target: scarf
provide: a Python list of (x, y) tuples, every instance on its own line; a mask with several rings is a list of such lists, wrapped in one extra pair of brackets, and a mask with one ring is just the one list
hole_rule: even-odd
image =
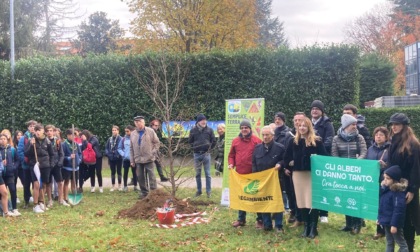
[(345, 129), (343, 129), (340, 127), (337, 133), (344, 141), (348, 142), (355, 141), (356, 137), (358, 137), (358, 130), (352, 131), (354, 132), (350, 132), (348, 133), (343, 130)]

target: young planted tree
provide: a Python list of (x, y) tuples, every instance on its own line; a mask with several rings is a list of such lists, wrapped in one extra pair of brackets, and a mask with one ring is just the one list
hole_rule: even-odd
[[(140, 109), (155, 118), (159, 118), (161, 121), (166, 123), (166, 127), (167, 137), (161, 145), (168, 164), (170, 181), (171, 185), (170, 189), (171, 195), (175, 196), (176, 192), (180, 185), (181, 185), (192, 178), (186, 175), (190, 170), (184, 166), (185, 162), (185, 151), (187, 143), (183, 138), (178, 136), (178, 131), (177, 126), (170, 127), (169, 121), (180, 121), (190, 117), (188, 110), (180, 110), (177, 106), (180, 100), (189, 71), (189, 60), (179, 54), (160, 53), (158, 54), (148, 54), (143, 58), (144, 63), (142, 68), (134, 68), (132, 71), (141, 89), (149, 96), (152, 103), (147, 109)], [(176, 164), (176, 160), (182, 159), (179, 164)]]

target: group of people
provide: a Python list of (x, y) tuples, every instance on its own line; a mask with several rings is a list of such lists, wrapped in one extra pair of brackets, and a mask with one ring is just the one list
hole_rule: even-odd
[[(344, 106), (339, 129), (335, 132), (332, 122), (326, 115), (324, 104), (318, 100), (314, 100), (311, 105), (311, 116), (307, 117), (303, 112), (297, 112), (293, 117), (294, 128), (289, 128), (286, 124), (285, 114), (281, 112), (275, 114), (274, 123), (262, 128), (262, 141), (253, 133), (250, 121), (245, 119), (240, 124), (240, 133), (232, 142), (227, 165), (229, 169), (235, 169), (240, 174), (247, 174), (273, 168), (278, 169), (281, 187), (286, 193), (290, 210), (289, 223), (293, 223), (292, 227), (303, 226), (302, 237), (315, 238), (318, 234), (318, 220), (328, 224), (328, 212), (322, 211), (312, 208), (312, 200), (311, 155), (326, 155), (340, 157), (379, 160), (381, 178), (378, 184), (381, 188), (378, 217), (377, 230), (374, 239), (385, 236), (387, 241), (387, 249), (392, 250), (396, 242), (403, 251), (413, 251), (415, 239), (415, 233), (420, 234), (420, 211), (419, 202), (420, 168), (419, 158), (420, 152), (420, 144), (409, 125), (410, 121), (406, 114), (400, 113), (393, 114), (389, 120), (390, 130), (381, 126), (374, 129), (373, 138), (364, 124), (365, 118), (357, 114), (357, 108), (350, 104)], [(282, 223), (283, 213), (262, 214), (257, 213), (256, 228), (273, 231), (272, 217), (274, 220), (274, 228), (279, 232), (284, 232)], [(345, 225), (340, 230), (354, 234), (360, 233), (365, 220), (352, 216), (345, 216)], [(246, 225), (246, 212), (239, 211), (238, 218), (232, 225), (238, 227)], [(198, 159), (208, 154), (195, 147), (194, 159), (199, 164), (202, 159)], [(196, 178), (198, 187), (197, 195), (201, 195), (201, 185)], [(211, 148), (212, 140), (209, 136), (206, 148)], [(199, 127), (202, 137), (205, 128), (204, 124)], [(190, 143), (194, 143), (198, 136), (190, 137)]]
[[(34, 203), (33, 212), (42, 213), (52, 207), (55, 193), (59, 204), (70, 207), (68, 200), (69, 186), (72, 193), (82, 193), (84, 182), (89, 179), (91, 184), (91, 193), (96, 192), (95, 181), (96, 176), (99, 184), (99, 192), (103, 194), (102, 163), (103, 158), (98, 138), (88, 130), (81, 131), (77, 128), (72, 128), (65, 130), (63, 139), (61, 130), (53, 125), (43, 125), (31, 119), (27, 124), (27, 132), (16, 131), (12, 136), (9, 130), (3, 130), (0, 134), (0, 155), (2, 162), (0, 162), (0, 193), (3, 216), (12, 217), (20, 216), (17, 206), (18, 201), (17, 192), (17, 179), (19, 178), (23, 186), (23, 208), (28, 208), (31, 200)], [(156, 180), (153, 170), (155, 164), (161, 180), (165, 183), (168, 179), (163, 172), (159, 153), (160, 141), (158, 137), (160, 124), (159, 120), (154, 120), (150, 123), (150, 127), (146, 127), (144, 117), (138, 114), (134, 118), (135, 127), (130, 125), (125, 127), (125, 136), (119, 136), (119, 126), (112, 126), (112, 135), (108, 140), (105, 147), (105, 151), (111, 170), (111, 178), (112, 186), (110, 190), (128, 191), (128, 175), (131, 167), (133, 177), (131, 183), (134, 187), (134, 191), (140, 191), (139, 199), (147, 196), (149, 190), (156, 189)], [(91, 149), (93, 153), (93, 161), (88, 162), (82, 157), (87, 149)], [(124, 168), (123, 187), (121, 169)], [(114, 184), (118, 173), (118, 187)], [(9, 199), (7, 188), (11, 194)], [(10, 198), (11, 207), (8, 202)]]

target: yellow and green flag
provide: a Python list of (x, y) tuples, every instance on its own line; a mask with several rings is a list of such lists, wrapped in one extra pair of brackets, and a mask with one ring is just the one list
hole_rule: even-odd
[(279, 182), (278, 171), (274, 169), (271, 169), (260, 172), (248, 174), (240, 174), (231, 168), (229, 171), (229, 176), (230, 208), (248, 212), (271, 213), (283, 212), (284, 210), (282, 195)]

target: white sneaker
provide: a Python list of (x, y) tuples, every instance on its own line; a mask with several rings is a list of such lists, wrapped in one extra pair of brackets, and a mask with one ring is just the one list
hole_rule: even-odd
[(128, 187), (124, 187), (123, 191), (126, 192), (128, 191)]
[(71, 206), (64, 200), (61, 202), (59, 203), (62, 205), (67, 207)]
[(324, 216), (323, 216), (321, 217), (320, 218), (320, 222), (323, 223), (328, 223), (328, 217)]
[(94, 193), (95, 191), (95, 187), (91, 187), (91, 191), (89, 192)]
[(43, 211), (45, 211), (49, 210), (45, 205), (44, 203), (39, 203), (39, 205)]
[(120, 185), (118, 188), (118, 192), (119, 190), (120, 192), (124, 190), (123, 189)]
[(99, 189), (100, 194), (101, 193), (103, 193), (103, 188), (101, 186)]
[(3, 212), (3, 217), (16, 217), (16, 215), (11, 211), (9, 211), (6, 213)]
[(33, 197), (31, 196), (29, 200), (30, 203), (33, 203)]
[(20, 198), (16, 198), (16, 203), (19, 204), (21, 203), (19, 199)]
[(14, 209), (13, 212), (14, 215), (17, 216), (21, 216), (21, 213), (16, 209)]
[(47, 208), (52, 208), (53, 204), (52, 200), (51, 202), (50, 200), (47, 205)]
[(41, 209), (40, 205), (36, 205), (33, 209), (34, 212), (37, 213), (43, 213), (45, 212)]
[(111, 187), (110, 192), (113, 192), (115, 190), (114, 187)]

